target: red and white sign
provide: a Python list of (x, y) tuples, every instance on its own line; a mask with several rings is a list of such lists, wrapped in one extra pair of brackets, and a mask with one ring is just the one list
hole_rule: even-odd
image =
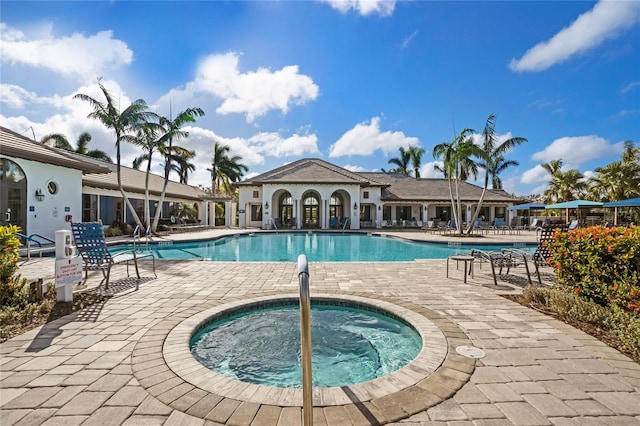
[(83, 262), (81, 256), (76, 257), (56, 260), (55, 267), (55, 282), (56, 288), (71, 284), (80, 283), (83, 279)]

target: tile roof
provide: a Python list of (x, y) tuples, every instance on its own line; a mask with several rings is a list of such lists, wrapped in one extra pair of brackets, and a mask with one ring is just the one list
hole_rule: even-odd
[[(0, 126), (0, 153), (4, 155), (19, 158), (76, 169), (83, 171), (83, 186), (97, 188), (118, 190), (116, 164), (107, 163), (84, 155), (55, 148), (35, 142), (6, 128)], [(215, 199), (203, 190), (197, 187), (169, 181), (166, 194), (167, 196), (180, 199), (192, 200)], [(122, 166), (121, 165), (122, 181), (125, 191), (137, 194), (144, 194), (145, 186), (146, 172)], [(154, 174), (149, 175), (149, 194), (160, 195), (164, 184), (164, 177)], [(229, 197), (214, 197), (220, 201), (226, 201), (232, 199)]]
[[(394, 174), (378, 172), (360, 172), (359, 174), (368, 178), (389, 185), (382, 189), (381, 200), (386, 201), (450, 201), (449, 185), (447, 179), (427, 178), (415, 178), (400, 174)], [(462, 181), (459, 186), (460, 195), (461, 201), (478, 201), (482, 192), (482, 188), (476, 185)], [(485, 195), (484, 201), (496, 202), (513, 203), (514, 200), (504, 190), (488, 190)]]
[(4, 127), (0, 126), (0, 153), (7, 156), (17, 158), (65, 167), (82, 171), (83, 174), (90, 173), (109, 173), (109, 169), (105, 166), (93, 163), (89, 163), (72, 157), (68, 152), (56, 149), (30, 139)]
[(240, 186), (271, 184), (275, 183), (286, 184), (295, 184), (299, 183), (320, 184), (326, 183), (333, 184), (357, 184), (363, 186), (380, 185), (379, 183), (365, 177), (360, 174), (356, 173), (319, 159), (311, 158), (313, 159), (302, 159), (288, 164), (241, 182), (234, 184)]
[[(235, 184), (239, 186), (273, 184), (357, 184), (361, 186), (382, 186), (381, 200), (389, 202), (398, 201), (428, 202), (441, 201), (446, 202), (450, 201), (448, 180), (444, 179), (416, 179), (407, 175), (378, 172), (353, 172), (319, 159), (302, 159)], [(462, 202), (478, 202), (483, 188), (467, 182), (460, 182), (459, 188)], [(488, 190), (485, 195), (485, 201), (512, 204), (514, 200), (503, 190)]]
[[(76, 153), (71, 153), (72, 156), (82, 158), (83, 161), (102, 164), (111, 169), (112, 173), (106, 174), (88, 174), (83, 177), (83, 186), (98, 188), (118, 190), (117, 176), (116, 172), (117, 168), (116, 164), (106, 163), (102, 161)], [(146, 171), (138, 170), (121, 165), (121, 178), (124, 190), (131, 193), (144, 194), (146, 178)], [(171, 197), (178, 198), (195, 200), (212, 199), (210, 195), (201, 188), (176, 182), (169, 180), (166, 195)], [(161, 195), (164, 182), (164, 177), (150, 172), (149, 179), (149, 192), (153, 195)], [(227, 197), (214, 197), (218, 200), (231, 200)]]

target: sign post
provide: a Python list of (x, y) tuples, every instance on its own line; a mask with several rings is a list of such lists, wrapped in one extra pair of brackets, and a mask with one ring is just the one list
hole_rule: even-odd
[(73, 284), (78, 283), (82, 281), (82, 257), (74, 256), (75, 249), (71, 241), (71, 232), (68, 230), (59, 230), (55, 232), (56, 253), (55, 272), (55, 284), (57, 295), (57, 301), (71, 302), (73, 299)]

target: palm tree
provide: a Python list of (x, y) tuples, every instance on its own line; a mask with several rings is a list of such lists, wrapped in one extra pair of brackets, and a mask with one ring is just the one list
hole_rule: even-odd
[(187, 184), (188, 182), (188, 174), (196, 169), (195, 165), (189, 161), (191, 159), (195, 157), (196, 153), (195, 151), (185, 150), (181, 150), (178, 154), (174, 154), (170, 155), (172, 163), (171, 166), (171, 170), (179, 174), (180, 183)]
[(409, 146), (408, 150), (410, 157), (412, 166), (414, 173), (415, 178), (420, 178), (420, 174), (421, 160), (425, 152), (425, 149), (421, 147)]
[(490, 175), (492, 184), (492, 188), (499, 190), (503, 189), (502, 182), (499, 176), (500, 172), (501, 173), (509, 167), (514, 166), (518, 166), (519, 164), (517, 161), (511, 160), (506, 161), (503, 156), (498, 156), (500, 157), (495, 158), (493, 163), (487, 171), (488, 175)]
[(595, 171), (596, 175), (588, 179), (588, 197), (596, 201), (600, 201), (604, 202), (621, 200), (629, 198), (633, 198), (637, 196), (630, 181), (632, 178), (625, 173), (626, 171), (622, 161), (616, 161), (605, 166), (596, 168)]
[[(545, 203), (559, 203), (580, 198), (584, 193), (587, 187), (584, 177), (577, 169), (572, 169), (565, 172), (556, 169), (549, 183), (549, 188), (545, 191), (543, 195)], [(552, 161), (551, 169), (553, 169), (556, 164), (561, 164), (561, 160)], [(542, 165), (546, 170), (549, 162)]]
[[(434, 147), (433, 152), (434, 159), (439, 160), (441, 157), (443, 161), (443, 168), (437, 167), (437, 170), (442, 171), (449, 182), (449, 190), (456, 227), (460, 235), (464, 234), (461, 221), (462, 213), (459, 186), (459, 181), (467, 179), (470, 175), (477, 176), (478, 166), (471, 157), (474, 156), (479, 157), (482, 149), (473, 143), (471, 136), (474, 132), (472, 129), (464, 129), (453, 141), (440, 143)], [(455, 189), (455, 197), (452, 186), (453, 182)]]
[(85, 155), (105, 162), (114, 163), (110, 157), (106, 152), (97, 149), (89, 150), (87, 146), (92, 138), (88, 132), (84, 132), (77, 138), (76, 148), (74, 149), (65, 136), (57, 133), (46, 135), (41, 139), (41, 143), (57, 148), (76, 153)]
[(188, 137), (188, 132), (181, 129), (185, 124), (195, 122), (197, 117), (204, 116), (204, 111), (200, 108), (189, 108), (179, 113), (174, 119), (168, 119), (162, 116), (159, 121), (164, 130), (164, 134), (158, 139), (166, 148), (164, 153), (165, 157), (165, 164), (164, 183), (163, 188), (152, 226), (152, 232), (156, 232), (161, 214), (167, 187), (171, 170), (171, 162), (170, 154), (180, 151), (173, 146), (173, 141), (183, 139)]
[(541, 168), (542, 167), (550, 173), (552, 178), (558, 173), (561, 172), (562, 162), (561, 158), (557, 160), (553, 160), (547, 163), (545, 163), (541, 164)]
[(410, 150), (405, 150), (404, 146), (399, 148), (400, 153), (400, 157), (395, 157), (388, 160), (388, 163), (396, 166), (394, 170), (395, 173), (401, 173), (399, 174), (409, 175), (409, 166), (411, 159), (411, 154)]
[(143, 154), (136, 158), (133, 163), (134, 168), (138, 169), (145, 160), (147, 165), (145, 176), (145, 192), (144, 219), (145, 225), (149, 226), (151, 221), (150, 217), (149, 202), (149, 181), (151, 169), (153, 153), (158, 151), (162, 152), (165, 148), (157, 138), (157, 134), (159, 127), (157, 123), (148, 122), (138, 127), (135, 136), (128, 135), (123, 136), (123, 139), (143, 149)]
[(603, 167), (595, 169), (596, 175), (588, 180), (589, 185), (588, 192), (591, 198), (598, 201), (616, 201), (640, 196), (640, 149), (636, 148), (632, 141), (626, 141), (624, 150), (621, 160), (611, 163)]
[(216, 196), (218, 189), (223, 188), (228, 195), (232, 192), (229, 182), (236, 182), (240, 180), (246, 171), (248, 171), (248, 167), (241, 163), (242, 157), (237, 155), (229, 157), (230, 147), (226, 145), (222, 145), (217, 140), (214, 144), (214, 155), (212, 159), (212, 167), (206, 169), (211, 173), (212, 187), (212, 195)]
[[(496, 123), (496, 116), (492, 113), (487, 118), (481, 135), (482, 139), (481, 152), (478, 156), (480, 160), (479, 166), (485, 170), (485, 176), (483, 189), (477, 207), (466, 231), (470, 233), (476, 220), (479, 216), (488, 185), (490, 176), (493, 182), (500, 182), (501, 189), (501, 182), (498, 177), (498, 174), (512, 165), (519, 165), (514, 161), (505, 161), (504, 155), (516, 146), (528, 141), (521, 137), (510, 138), (499, 144), (495, 129)], [(494, 184), (493, 189), (499, 189)]]
[(131, 213), (137, 225), (142, 227), (141, 222), (122, 185), (121, 172), (121, 152), (120, 145), (123, 138), (128, 131), (157, 116), (149, 110), (145, 101), (141, 99), (136, 100), (123, 111), (120, 111), (119, 107), (115, 102), (110, 92), (104, 87), (99, 78), (98, 85), (105, 98), (104, 102), (98, 100), (88, 95), (79, 93), (74, 96), (73, 99), (78, 99), (90, 104), (93, 110), (87, 117), (99, 120), (106, 127), (115, 133), (116, 161), (118, 186), (127, 207)]

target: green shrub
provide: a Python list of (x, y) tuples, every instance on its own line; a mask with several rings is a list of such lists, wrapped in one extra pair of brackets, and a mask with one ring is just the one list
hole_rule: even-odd
[(591, 324), (608, 331), (618, 337), (620, 344), (616, 348), (632, 355), (636, 359), (640, 359), (640, 319), (632, 312), (626, 311), (616, 306), (604, 307), (592, 301), (587, 300), (575, 293), (569, 293), (558, 289), (527, 286), (522, 293), (526, 301), (531, 302), (535, 305), (541, 305), (558, 314), (561, 319), (568, 319)]
[(105, 229), (104, 231), (105, 237), (111, 237), (124, 235), (120, 227), (116, 226), (112, 226), (110, 227)]
[(16, 235), (16, 233), (20, 232), (20, 228), (13, 225), (9, 225), (7, 226), (0, 226), (0, 282), (5, 283), (9, 281), (9, 279), (13, 277), (18, 268), (19, 253), (18, 249), (21, 245), (20, 241)]
[(22, 278), (17, 274), (18, 266), (20, 242), (16, 235), (20, 230), (18, 226), (10, 225), (8, 226), (0, 226), (0, 306), (11, 306), (21, 308), (25, 306), (31, 301), (32, 297), (29, 286), (26, 285), (26, 279)]
[(558, 287), (592, 300), (602, 306), (615, 306), (620, 309), (640, 313), (640, 226), (608, 228), (598, 226), (557, 234), (554, 242), (550, 246), (551, 256), (549, 264), (555, 269)]

